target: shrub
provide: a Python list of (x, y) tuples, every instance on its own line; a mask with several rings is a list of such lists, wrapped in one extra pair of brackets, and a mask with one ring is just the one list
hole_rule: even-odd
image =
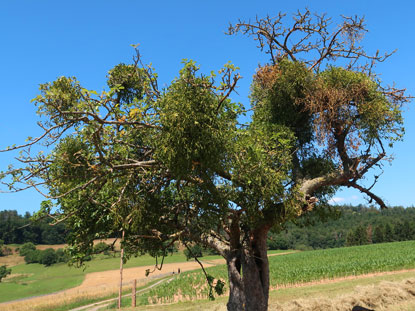
[(58, 256), (57, 255), (54, 249), (50, 248), (45, 250), (40, 253), (40, 258), (39, 262), (44, 265), (46, 266), (50, 266), (53, 264), (57, 263)]
[(24, 259), (27, 264), (34, 263), (40, 263), (40, 261), (41, 251), (39, 250), (30, 250), (32, 251), (28, 251), (24, 258)]
[(8, 275), (11, 274), (11, 269), (6, 269), (8, 268), (4, 265), (2, 266), (0, 266), (0, 283), (2, 279)]
[(19, 252), (20, 256), (25, 256), (30, 252), (36, 250), (36, 246), (31, 242), (26, 242), (28, 243), (24, 243), (19, 249)]

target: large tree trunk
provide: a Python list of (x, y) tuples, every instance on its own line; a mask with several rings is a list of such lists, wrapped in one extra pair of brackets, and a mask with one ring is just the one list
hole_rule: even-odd
[(244, 310), (242, 306), (245, 306), (245, 294), (243, 282), (241, 275), (241, 267), (240, 254), (239, 250), (233, 250), (227, 259), (228, 279), (229, 279), (230, 293), (227, 308), (230, 311)]
[(251, 232), (248, 239), (241, 243), (237, 249), (233, 248), (227, 258), (227, 264), (229, 280), (230, 292), (229, 300), (227, 305), (228, 311), (264, 311), (268, 309), (269, 286), (269, 266), (268, 262), (266, 241), (268, 228), (260, 228)]

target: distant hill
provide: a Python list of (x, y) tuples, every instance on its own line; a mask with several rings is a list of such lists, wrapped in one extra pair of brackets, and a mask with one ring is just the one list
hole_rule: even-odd
[(269, 249), (295, 249), (304, 250), (329, 248), (396, 241), (415, 240), (415, 207), (394, 207), (382, 210), (372, 207), (343, 205), (336, 208), (337, 217), (330, 218), (325, 221), (317, 220), (313, 217), (314, 225), (304, 225), (305, 220), (296, 225), (290, 222), (283, 231), (279, 233), (270, 233), (268, 243)]
[[(296, 249), (300, 250), (319, 249), (387, 242), (411, 240), (415, 240), (415, 207), (394, 207), (382, 210), (373, 207), (344, 205), (336, 207), (334, 213), (324, 221), (314, 215), (304, 218), (296, 224), (290, 223), (279, 233), (275, 232), (269, 233), (268, 245), (270, 249)], [(0, 239), (6, 244), (21, 244), (27, 242), (38, 244), (64, 244), (69, 233), (63, 222), (55, 226), (50, 225), (51, 219), (43, 219), (31, 224), (30, 213), (21, 216), (14, 210), (0, 211)]]

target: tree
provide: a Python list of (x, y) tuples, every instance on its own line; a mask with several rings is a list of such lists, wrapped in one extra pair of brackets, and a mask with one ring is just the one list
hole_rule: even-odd
[(384, 229), (384, 241), (387, 242), (393, 242), (395, 241), (395, 237), (394, 232), (390, 223), (386, 223)]
[[(356, 188), (384, 208), (384, 200), (357, 182), (387, 160), (384, 143), (392, 145), (403, 136), (401, 105), (408, 100), (403, 90), (383, 87), (373, 73), (374, 65), (390, 56), (368, 55), (358, 43), (365, 30), (362, 19), (344, 17), (341, 24), (332, 31), (329, 19), (324, 15), (313, 15), (307, 10), (296, 15), (291, 26), (285, 28), (283, 13), (274, 18), (257, 19), (254, 23), (240, 22), (230, 27), (229, 34), (244, 33), (255, 38), (270, 57), (270, 62), (257, 70), (252, 87), (253, 120), (243, 125), (238, 122), (245, 109), (229, 99), (240, 77), (235, 66), (228, 64), (217, 74), (203, 75), (194, 61), (186, 61), (177, 78), (163, 90), (158, 89), (157, 77), (152, 67), (144, 65), (138, 50), (132, 65), (120, 64), (113, 68), (108, 75), (108, 89), (100, 93), (86, 89), (73, 77), (63, 77), (40, 86), (40, 95), (34, 99), (44, 134), (21, 145), (9, 147), (8, 151), (23, 149), (19, 161), (27, 166), (13, 167), (3, 173), (4, 181), (13, 192), (32, 186), (51, 200), (48, 204), (43, 204), (41, 213), (55, 218), (56, 222), (65, 221), (72, 230), (69, 239), (71, 256), (79, 261), (93, 253), (93, 239), (126, 233), (122, 244), (127, 256), (147, 252), (156, 257), (166, 255), (167, 249), (177, 241), (187, 245), (199, 244), (214, 249), (226, 259), (229, 281), (228, 310), (266, 310), (268, 306), (269, 274), (266, 239), (269, 230), (281, 228), (288, 221), (324, 208), (326, 200), (341, 186)], [(38, 144), (51, 148), (53, 152), (32, 154), (32, 146)], [(214, 289), (220, 293), (223, 285), (219, 280)], [(212, 291), (212, 276), (206, 275)], [(59, 210), (53, 214), (53, 202)]]
[(347, 234), (346, 239), (346, 244), (344, 245), (348, 246), (351, 246), (358, 245), (358, 242), (356, 238), (355, 232), (354, 230), (350, 230)]
[(4, 249), (4, 241), (0, 239), (0, 257), (3, 256), (5, 256)]
[(11, 269), (6, 269), (8, 268), (4, 265), (2, 266), (0, 266), (0, 281), (8, 275), (11, 274)]
[(359, 225), (354, 231), (355, 240), (355, 244), (353, 245), (363, 245), (368, 244), (368, 237), (367, 230), (364, 225)]
[(373, 228), (371, 224), (369, 224), (366, 229), (366, 233), (367, 241), (368, 244), (372, 244), (373, 242)]
[(375, 243), (381, 243), (385, 241), (385, 230), (383, 225), (377, 225), (375, 228), (374, 232), (373, 241)]

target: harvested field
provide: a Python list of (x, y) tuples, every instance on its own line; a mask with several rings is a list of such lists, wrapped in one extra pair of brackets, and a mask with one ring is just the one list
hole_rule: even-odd
[(378, 285), (364, 286), (357, 286), (353, 292), (346, 295), (340, 296), (334, 299), (329, 299), (322, 296), (317, 298), (307, 299), (297, 299), (284, 304), (276, 304), (270, 305), (270, 310), (281, 311), (341, 311), (350, 310), (357, 305), (378, 311), (389, 310), (395, 305), (415, 298), (415, 279), (411, 278), (400, 282), (382, 282)]

